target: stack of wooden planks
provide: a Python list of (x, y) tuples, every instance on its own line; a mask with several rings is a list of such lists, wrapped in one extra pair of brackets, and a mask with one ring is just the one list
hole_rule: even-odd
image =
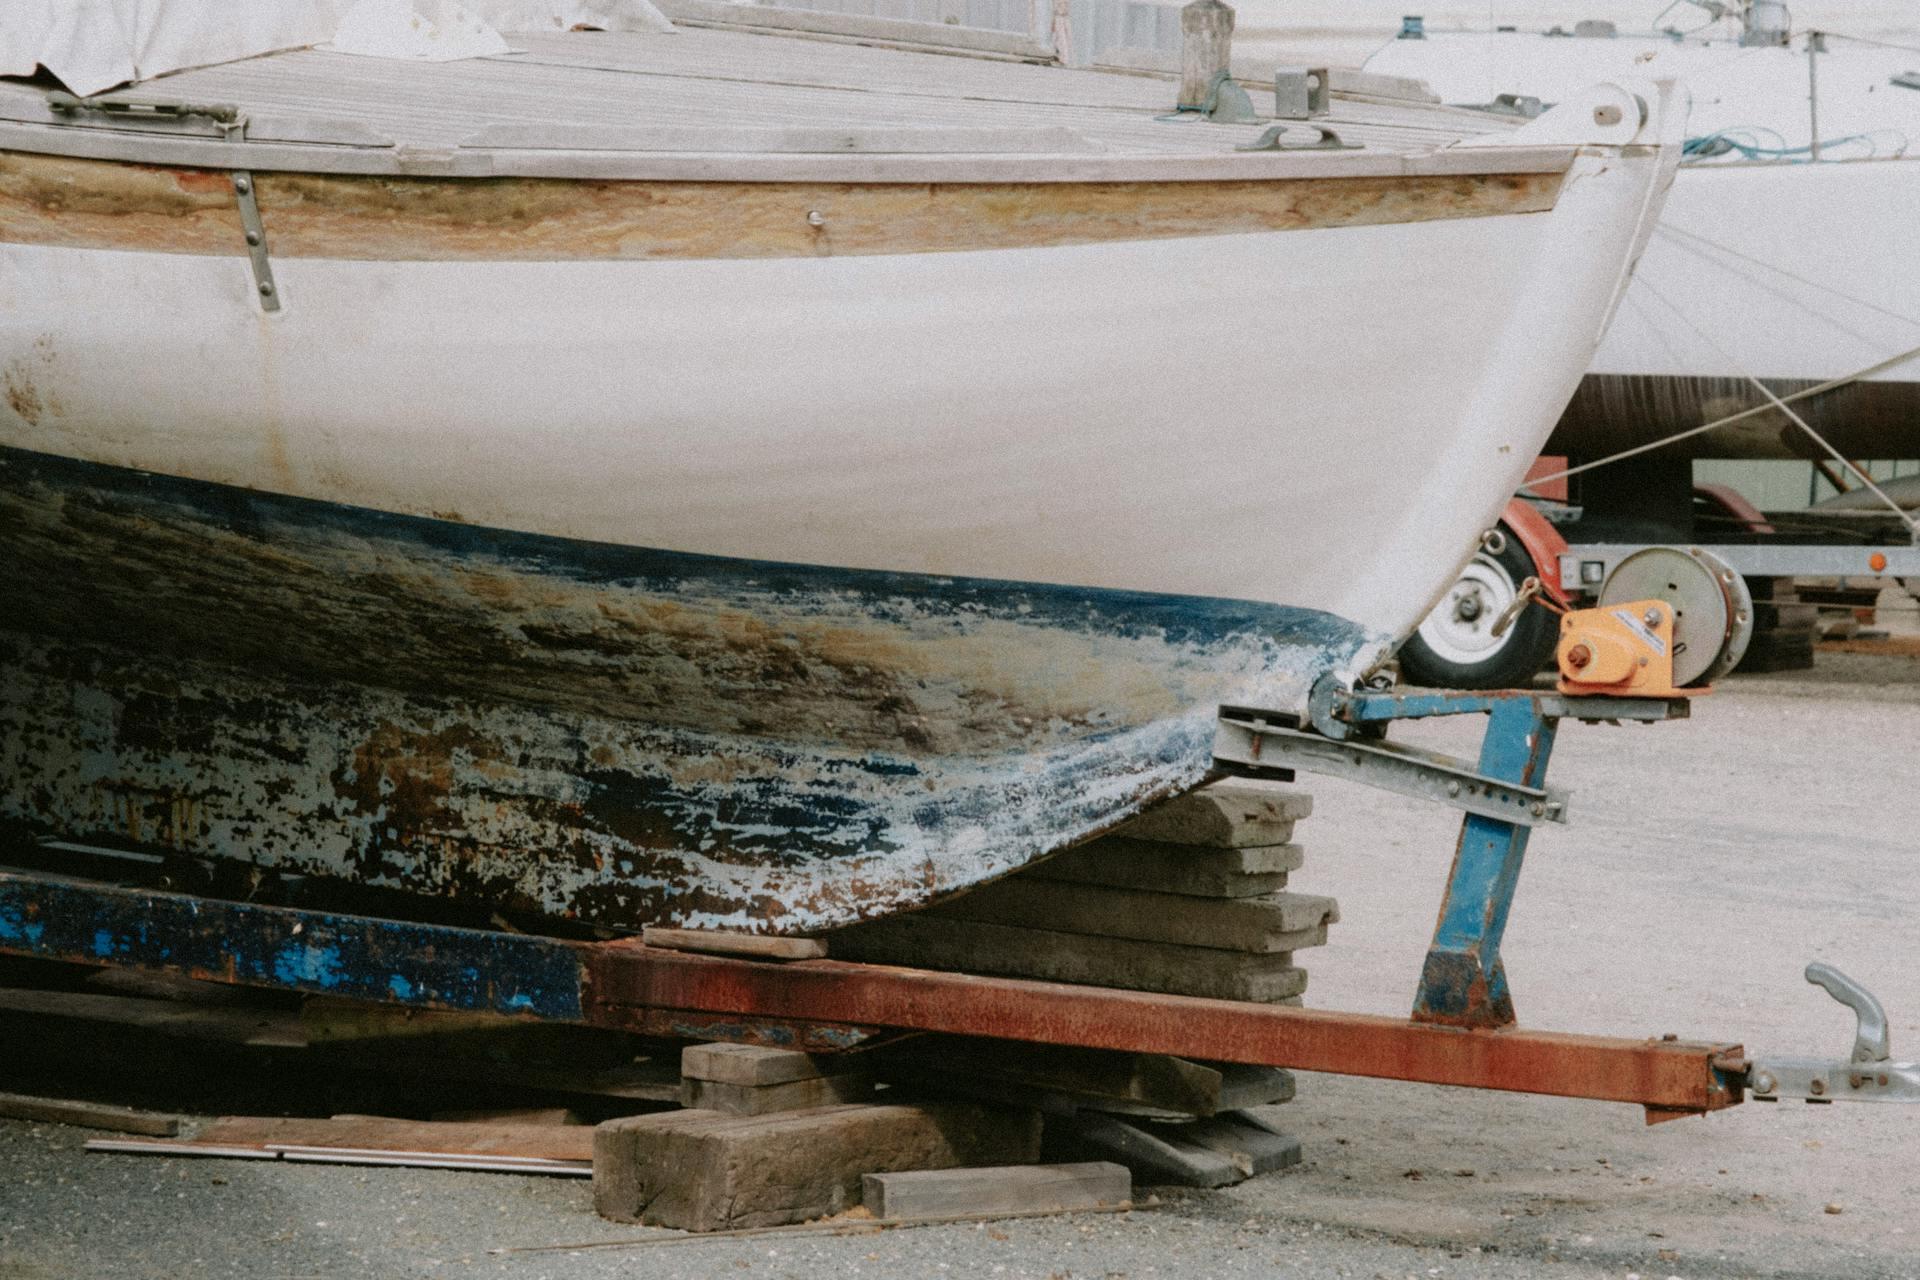
[(999, 881), (918, 913), (869, 922), (831, 935), (832, 953), (841, 958), (1247, 1001), (1297, 1003), (1307, 985), (1307, 972), (1295, 963), (1295, 952), (1324, 944), (1339, 911), (1334, 899), (1289, 891), (1287, 878), (1302, 865), (1302, 849), (1292, 841), (1295, 824), (1312, 812), (1310, 795), (1280, 784), (1238, 779), (1216, 783), (1148, 811), (1107, 835)]

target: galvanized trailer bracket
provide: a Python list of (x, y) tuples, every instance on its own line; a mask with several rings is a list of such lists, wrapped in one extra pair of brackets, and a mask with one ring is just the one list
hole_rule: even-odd
[[(1230, 769), (1297, 768), (1341, 777), (1459, 808), (1466, 812), (1436, 930), (1426, 959), (1412, 1015), (1417, 1021), (1485, 1028), (1510, 1026), (1516, 1019), (1499, 950), (1532, 826), (1566, 820), (1567, 792), (1546, 786), (1545, 775), (1560, 719), (1645, 722), (1684, 717), (1689, 713), (1686, 699), (1585, 698), (1525, 690), (1478, 693), (1438, 690), (1354, 691), (1325, 676), (1310, 691), (1307, 729), (1293, 717), (1223, 708), (1216, 732), (1215, 762)], [(1486, 713), (1489, 721), (1476, 764), (1384, 741), (1385, 728), (1394, 720)]]
[(244, 240), (249, 254), (257, 293), (263, 312), (280, 311), (281, 305), (265, 240), (265, 229), (257, 201), (252, 174), (246, 171), (233, 171), (232, 180), (241, 219)]
[(97, 116), (101, 125), (114, 128), (129, 127), (157, 128), (172, 132), (184, 131), (230, 138), (244, 133), (247, 121), (234, 104), (207, 104), (136, 101), (95, 97), (81, 97), (56, 89), (46, 94), (46, 107), (64, 122), (79, 122), (83, 116)]
[[(77, 122), (92, 116), (108, 127), (132, 127), (209, 135), (235, 142), (245, 142), (249, 120), (235, 105), (132, 101), (103, 98), (82, 98), (60, 90), (47, 93), (46, 106), (60, 122)], [(230, 175), (259, 304), (264, 312), (277, 312), (282, 308), (266, 245), (266, 236), (250, 171), (234, 169)]]
[(1815, 962), (1806, 966), (1806, 981), (1819, 986), (1856, 1014), (1856, 1031), (1850, 1055), (1845, 1059), (1798, 1057), (1768, 1057), (1750, 1062), (1745, 1075), (1755, 1100), (1771, 1102), (1794, 1097), (1813, 1104), (1846, 1101), (1920, 1103), (1920, 1063), (1892, 1061), (1888, 1021), (1882, 1004), (1864, 987), (1831, 966)]
[(1565, 823), (1568, 794), (1564, 789), (1526, 786), (1483, 775), (1463, 760), (1411, 746), (1355, 738), (1338, 743), (1318, 734), (1237, 715), (1222, 714), (1217, 727), (1214, 754), (1217, 762), (1257, 768), (1292, 768), (1353, 780), (1411, 797), (1436, 801), (1467, 811), (1528, 826), (1549, 822)]

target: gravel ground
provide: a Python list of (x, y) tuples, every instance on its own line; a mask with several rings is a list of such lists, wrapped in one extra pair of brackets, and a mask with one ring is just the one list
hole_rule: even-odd
[[(1756, 1105), (1650, 1128), (1628, 1107), (1303, 1075), (1299, 1099), (1283, 1112), (1307, 1144), (1303, 1167), (1215, 1193), (1165, 1191), (1155, 1211), (825, 1238), (794, 1236), (494, 1255), (489, 1248), (670, 1237), (598, 1221), (583, 1181), (493, 1175), (85, 1155), (86, 1130), (0, 1121), (0, 1280), (58, 1277), (614, 1276), (1399, 1277), (1920, 1277), (1920, 1110)], [(1522, 1022), (1538, 1028), (1742, 1040), (1754, 1051), (1844, 1053), (1851, 1018), (1799, 976), (1808, 959), (1828, 959), (1871, 986), (1890, 1007), (1896, 1057), (1920, 1054), (1920, 845), (1912, 806), (1920, 783), (1920, 660), (1822, 653), (1817, 672), (1736, 679), (1679, 724), (1563, 729), (1553, 776), (1575, 790), (1572, 825), (1536, 835), (1504, 950)], [(1447, 867), (1455, 823), (1438, 810), (1356, 787), (1316, 780), (1317, 815), (1300, 829), (1309, 857), (1298, 887), (1338, 895), (1344, 912), (1330, 946), (1310, 954), (1313, 1005), (1387, 1013), (1406, 1010)], [(1405, 738), (1469, 752), (1475, 725), (1432, 722)]]

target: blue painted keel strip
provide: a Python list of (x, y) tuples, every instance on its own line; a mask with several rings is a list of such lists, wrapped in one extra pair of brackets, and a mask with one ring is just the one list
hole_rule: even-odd
[(579, 947), (553, 939), (271, 907), (0, 872), (0, 952), (61, 961), (174, 971), (221, 981), (359, 1000), (452, 1010), (500, 1013), (561, 1022), (583, 1022)]

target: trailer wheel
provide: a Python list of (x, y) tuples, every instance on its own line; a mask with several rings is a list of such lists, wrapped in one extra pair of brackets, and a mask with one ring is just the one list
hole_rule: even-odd
[(1499, 550), (1480, 549), (1445, 595), (1399, 651), (1402, 672), (1410, 684), (1444, 688), (1489, 689), (1525, 686), (1551, 657), (1559, 634), (1552, 613), (1535, 605), (1523, 609), (1505, 633), (1494, 637), (1491, 627), (1517, 597), (1522, 582), (1536, 570), (1520, 540), (1502, 525), (1501, 538), (1488, 540)]

